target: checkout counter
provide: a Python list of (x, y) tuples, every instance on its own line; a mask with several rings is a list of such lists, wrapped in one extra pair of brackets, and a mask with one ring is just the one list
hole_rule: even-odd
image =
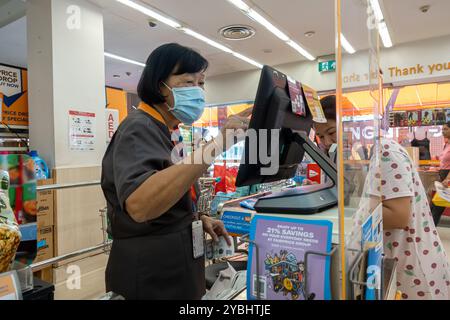
[[(257, 198), (267, 195), (264, 193), (226, 202), (220, 206), (219, 210), (221, 218), (230, 234), (234, 236), (238, 244), (239, 237), (249, 232), (251, 220), (257, 215), (281, 217), (306, 220), (322, 220), (329, 221), (333, 224), (332, 237), (332, 244), (333, 248), (339, 246), (339, 216), (337, 206), (315, 214), (287, 214), (265, 213), (258, 213), (253, 210), (247, 209), (240, 206), (240, 202), (249, 198)], [(339, 272), (340, 263), (338, 251), (334, 251), (336, 253), (331, 255), (330, 276), (331, 299), (339, 299), (340, 278), (340, 270)], [(347, 235), (351, 232), (353, 222), (352, 217), (355, 212), (353, 209), (347, 209), (345, 213), (344, 227)], [(233, 300), (247, 300), (247, 291), (246, 288), (234, 297)]]
[[(282, 217), (306, 220), (322, 220), (329, 221), (333, 224), (332, 235), (332, 247), (337, 249), (331, 256), (330, 265), (330, 277), (331, 299), (335, 300), (340, 298), (339, 293), (341, 282), (339, 251), (339, 221), (338, 208), (334, 207), (319, 213), (303, 215), (299, 214), (275, 214), (267, 213), (263, 214), (257, 213), (253, 210), (245, 209), (240, 206), (240, 202), (246, 199), (251, 198), (264, 196), (266, 194), (261, 194), (226, 202), (220, 206), (220, 215), (225, 225), (233, 235), (236, 243), (239, 243), (240, 236), (247, 233), (252, 218), (258, 215)], [(396, 261), (383, 258), (382, 287), (382, 295), (384, 300), (394, 300), (396, 292)], [(349, 265), (348, 270), (348, 298), (355, 299), (356, 292), (359, 284), (354, 282), (349, 281), (351, 276), (350, 272), (353, 265), (359, 263), (355, 258), (352, 262), (346, 261)], [(353, 220), (352, 218), (356, 211), (354, 208), (346, 208), (344, 221), (345, 237), (349, 236), (353, 225)], [(230, 300), (247, 300), (247, 288), (243, 287), (232, 296)], [(233, 261), (233, 265), (238, 266), (235, 270), (247, 270), (246, 258)], [(216, 268), (213, 272), (218, 273)], [(208, 267), (206, 272), (208, 273)]]

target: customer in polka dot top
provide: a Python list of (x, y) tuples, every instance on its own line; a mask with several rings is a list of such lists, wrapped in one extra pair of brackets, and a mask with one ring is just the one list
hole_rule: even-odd
[[(368, 190), (372, 189), (379, 191), (368, 193), (381, 195), (383, 207), (384, 251), (386, 257), (397, 260), (397, 287), (402, 293), (402, 299), (419, 300), (450, 300), (450, 264), (433, 221), (426, 194), (420, 178), (408, 154), (402, 146), (391, 140), (381, 139), (381, 158), (378, 167), (377, 181), (381, 181), (381, 185), (374, 189), (369, 186)], [(315, 124), (316, 133), (326, 148), (337, 142), (336, 133), (336, 101), (334, 96), (329, 96), (322, 99), (321, 101), (327, 120), (327, 124)], [(368, 206), (361, 206), (356, 223), (361, 225), (368, 213)]]

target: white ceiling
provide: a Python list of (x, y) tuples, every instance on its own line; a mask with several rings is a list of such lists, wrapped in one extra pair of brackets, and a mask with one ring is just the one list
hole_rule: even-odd
[[(189, 26), (194, 30), (219, 42), (263, 64), (276, 65), (304, 60), (304, 58), (257, 23), (244, 15), (225, 0), (140, 0)], [(205, 55), (210, 62), (209, 76), (253, 69), (254, 67), (234, 57), (162, 24), (154, 28), (149, 28), (146, 16), (112, 0), (88, 0), (102, 8), (104, 16), (105, 40), (105, 50), (132, 59), (144, 62), (151, 51), (163, 43), (175, 42), (195, 48)], [(254, 5), (292, 38), (317, 57), (334, 53), (334, 0), (253, 0)], [(450, 20), (448, 16), (450, 9), (450, 0), (380, 0), (394, 44), (408, 42), (450, 34)], [(368, 39), (366, 26), (366, 0), (344, 0), (342, 10), (343, 32), (355, 49), (362, 50), (368, 48)], [(0, 29), (0, 62), (26, 67), (26, 19), (20, 20)], [(135, 91), (142, 68), (128, 64), (106, 59), (106, 77), (108, 85)], [(242, 24), (252, 26), (257, 32), (253, 38), (242, 41), (231, 41), (222, 39), (218, 33), (219, 28), (233, 24)], [(427, 15), (420, 12), (419, 7), (426, 4), (432, 5)], [(315, 31), (315, 37), (307, 38), (304, 34), (308, 31)], [(120, 75), (119, 79), (113, 78), (114, 73)], [(272, 53), (263, 53), (269, 48)], [(131, 76), (127, 76), (125, 72), (131, 72)], [(250, 4), (250, 0), (245, 1)]]
[(12, 65), (14, 66), (25, 67), (27, 66), (27, 45), (26, 47), (27, 37), (26, 19), (27, 18), (23, 17), (1, 28), (0, 29), (0, 63)]

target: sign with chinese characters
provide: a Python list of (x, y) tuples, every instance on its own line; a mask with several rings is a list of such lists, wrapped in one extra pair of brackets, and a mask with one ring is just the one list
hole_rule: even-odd
[(95, 127), (96, 117), (95, 113), (84, 112), (69, 110), (69, 146), (70, 150), (81, 151), (91, 151), (95, 150), (95, 140), (96, 136), (95, 131)]

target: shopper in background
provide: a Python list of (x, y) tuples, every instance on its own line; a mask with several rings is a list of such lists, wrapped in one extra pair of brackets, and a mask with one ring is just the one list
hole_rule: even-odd
[[(397, 272), (397, 285), (402, 294), (403, 299), (439, 299), (446, 300), (450, 299), (450, 264), (434, 224), (424, 188), (417, 172), (406, 150), (396, 142), (389, 140), (381, 139), (381, 151), (384, 161), (380, 161), (381, 184), (380, 193), (382, 200), (383, 211), (384, 249), (385, 256), (398, 261)], [(318, 135), (328, 148), (337, 141), (336, 134), (336, 112), (336, 101), (335, 96), (329, 96), (320, 100), (328, 121), (323, 124), (316, 123), (315, 128)], [(369, 205), (361, 204), (361, 216), (357, 217), (356, 225), (361, 225), (368, 212)]]
[[(450, 145), (449, 141), (450, 137), (450, 122), (447, 122), (444, 126), (443, 124), (442, 132), (445, 142), (443, 150), (439, 157), (440, 163), (440, 168), (439, 172), (440, 180), (444, 186), (448, 186), (450, 181)], [(431, 209), (435, 225), (438, 226), (442, 215), (446, 208), (444, 207), (439, 207), (432, 204)]]
[[(120, 125), (107, 150), (102, 163), (102, 188), (107, 201), (110, 224), (109, 232), (114, 238), (106, 272), (106, 289), (130, 299), (199, 299), (205, 294), (205, 257), (193, 258), (193, 220), (199, 219), (193, 214), (193, 197), (191, 190), (197, 179), (203, 175), (211, 163), (204, 162), (203, 152), (217, 156), (223, 152), (225, 143), (219, 139), (214, 139), (175, 165), (172, 160), (173, 143), (171, 139), (171, 131), (181, 123), (190, 125), (201, 117), (205, 104), (204, 95), (205, 71), (209, 64), (200, 54), (191, 49), (172, 43), (156, 48), (149, 57), (138, 87), (138, 94), (142, 102), (139, 109), (129, 115)], [(202, 215), (203, 229), (217, 241), (219, 236), (224, 236), (229, 244), (229, 238), (222, 222)], [(240, 114), (230, 117), (222, 129), (244, 129), (248, 127), (251, 111), (247, 110)]]

